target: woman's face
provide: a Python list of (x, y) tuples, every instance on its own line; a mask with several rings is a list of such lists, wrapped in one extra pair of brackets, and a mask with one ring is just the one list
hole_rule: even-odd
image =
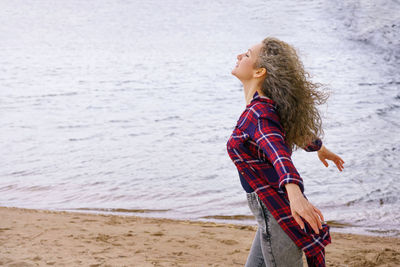
[(253, 46), (244, 53), (237, 55), (237, 59), (238, 59), (236, 66), (232, 71), (231, 74), (237, 77), (240, 81), (250, 80), (254, 77), (253, 74), (255, 73), (255, 69), (253, 67), (256, 61), (261, 49), (262, 45), (263, 44), (259, 43)]

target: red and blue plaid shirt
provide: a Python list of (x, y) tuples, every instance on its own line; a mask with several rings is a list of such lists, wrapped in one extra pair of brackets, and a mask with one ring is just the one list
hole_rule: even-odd
[[(310, 225), (303, 219), (306, 228), (302, 229), (292, 216), (289, 202), (285, 187), (286, 183), (294, 183), (298, 185), (304, 195), (304, 188), (303, 181), (293, 164), (291, 157), (292, 152), (285, 140), (285, 134), (279, 119), (276, 102), (255, 92), (251, 101), (241, 115), (227, 143), (227, 152), (240, 173), (255, 191), (282, 228), (295, 243), (300, 248), (304, 251), (309, 266), (325, 266), (325, 252), (324, 247), (331, 242), (328, 224), (322, 224), (323, 229), (319, 230), (319, 235), (315, 234)], [(317, 151), (322, 147), (322, 141), (317, 138), (305, 148), (306, 151)]]

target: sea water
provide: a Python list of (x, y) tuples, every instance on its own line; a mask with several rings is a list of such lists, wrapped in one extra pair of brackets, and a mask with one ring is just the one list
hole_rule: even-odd
[(332, 92), (327, 104), (320, 107), (325, 133), (323, 141), (327, 148), (341, 156), (345, 162), (345, 171), (339, 172), (331, 161), (329, 168), (324, 167), (315, 152), (295, 151), (292, 158), (305, 184), (305, 192), (310, 201), (321, 210), (336, 231), (399, 236), (400, 117), (399, 28), (398, 1), (301, 1), (221, 0), (185, 1), (181, 0), (119, 1), (8, 1), (0, 2), (0, 119), (0, 205), (29, 208), (94, 212), (254, 224), (236, 168), (226, 153), (226, 143), (245, 105), (243, 86), (231, 73), (237, 61), (236, 56), (268, 36), (274, 36), (295, 46), (313, 81), (325, 84)]

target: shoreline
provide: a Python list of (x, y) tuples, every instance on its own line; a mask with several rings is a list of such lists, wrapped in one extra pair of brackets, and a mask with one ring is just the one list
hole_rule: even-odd
[[(112, 208), (85, 208), (63, 209), (30, 208), (25, 208), (13, 206), (0, 206), (4, 208), (16, 208), (34, 210), (39, 210), (61, 212), (68, 212), (82, 214), (80, 213), (109, 215), (138, 217), (158, 219), (167, 219), (177, 221), (209, 222), (215, 223), (240, 225), (255, 226), (256, 222), (253, 215), (243, 215), (239, 214), (235, 215), (216, 215), (204, 216), (196, 218), (188, 218), (176, 217), (161, 215), (171, 210), (168, 209), (134, 209)], [(400, 237), (397, 233), (393, 234), (393, 230), (366, 230), (365, 227), (349, 223), (345, 223), (334, 220), (327, 220), (326, 223), (329, 224), (331, 232), (336, 232), (346, 234), (353, 234), (366, 236), (389, 237), (400, 238)]]
[[(222, 223), (166, 219), (121, 215), (110, 215), (63, 211), (40, 210), (10, 207), (0, 207), (0, 266), (40, 266), (44, 265), (67, 266), (243, 266), (245, 262), (256, 230), (256, 226), (252, 226)], [(400, 266), (400, 238), (394, 237), (382, 237), (353, 234), (346, 234), (331, 231), (332, 241), (326, 248), (326, 262), (328, 266)], [(307, 266), (303, 255), (303, 263)]]

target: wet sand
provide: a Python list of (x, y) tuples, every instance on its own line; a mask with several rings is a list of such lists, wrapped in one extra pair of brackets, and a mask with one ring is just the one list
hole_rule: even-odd
[[(0, 207), (0, 266), (128, 266), (243, 266), (249, 251), (256, 227), (205, 222), (184, 221), (124, 216), (51, 211)], [(327, 266), (400, 266), (400, 238), (378, 237), (338, 233), (332, 232), (332, 244), (327, 246)]]

